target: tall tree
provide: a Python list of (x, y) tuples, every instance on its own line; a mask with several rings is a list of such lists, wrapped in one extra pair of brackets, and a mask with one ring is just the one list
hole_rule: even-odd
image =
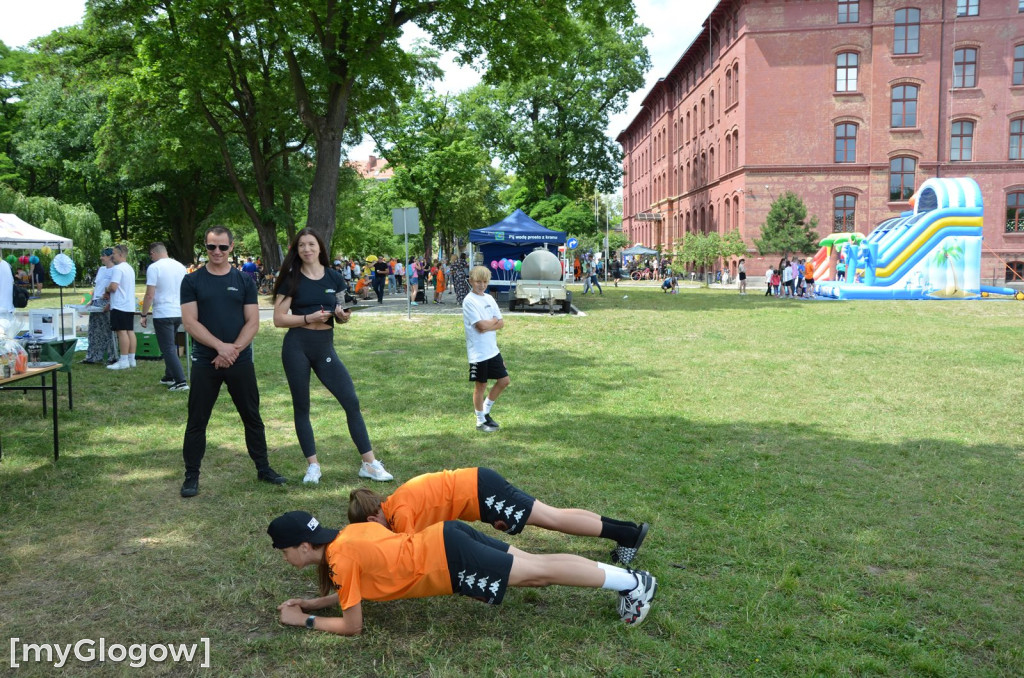
[[(182, 87), (194, 97), (209, 92), (240, 108), (249, 105), (247, 90), (241, 86), (235, 95), (231, 78), (254, 80), (265, 75), (275, 79), (285, 69), (298, 118), (313, 137), (314, 168), (307, 213), (307, 224), (330, 243), (334, 231), (342, 144), (360, 136), (360, 118), (390, 104), (395, 93), (407, 91), (418, 75), (416, 63), (398, 42), (405, 24), (416, 23), (439, 49), (456, 50), (467, 63), (486, 63), (494, 79), (507, 80), (540, 67), (548, 54), (556, 53), (563, 36), (572, 34), (578, 18), (595, 26), (632, 24), (636, 16), (630, 0), (560, 0), (538, 3), (503, 0), (482, 3), (469, 0), (410, 0), (402, 3), (373, 0), (295, 0), (287, 3), (276, 0), (89, 0), (89, 11), (113, 25), (126, 20), (134, 23), (147, 42), (156, 42), (169, 31), (174, 31), (187, 69), (172, 68)], [(254, 115), (268, 116), (274, 111), (254, 106)], [(227, 72), (231, 86), (216, 85)], [(235, 60), (233, 50), (252, 56)], [(173, 57), (164, 49), (162, 61)], [(152, 71), (163, 74), (159, 64)]]
[(814, 216), (808, 223), (806, 205), (795, 193), (787, 191), (772, 203), (765, 222), (761, 227), (761, 237), (754, 240), (755, 245), (761, 254), (774, 253), (788, 254), (793, 253), (813, 254), (818, 248), (817, 243), (819, 236), (817, 232), (818, 219)]
[(394, 171), (392, 182), (394, 194), (418, 207), (423, 228), (421, 234), (425, 255), (430, 260), (433, 256), (433, 240), (442, 230), (445, 234), (440, 240), (450, 244), (456, 236), (466, 235), (469, 230), (488, 223), (494, 215), (488, 209), (497, 193), (496, 187), (491, 184), (490, 158), (471, 135), (460, 112), (457, 99), (417, 90), (398, 110), (369, 124), (368, 128), (379, 150)]
[(616, 190), (621, 170), (620, 148), (606, 135), (609, 116), (624, 109), (628, 94), (643, 86), (643, 76), (651, 63), (642, 39), (650, 32), (642, 26), (617, 20), (615, 16), (595, 21), (582, 17), (568, 23), (554, 50), (546, 54), (539, 67), (524, 76), (479, 84), (468, 96), (476, 107), (473, 123), (508, 168), (514, 170), (518, 178), (539, 188), (544, 200), (559, 193), (573, 199), (592, 194), (594, 190), (609, 192)]

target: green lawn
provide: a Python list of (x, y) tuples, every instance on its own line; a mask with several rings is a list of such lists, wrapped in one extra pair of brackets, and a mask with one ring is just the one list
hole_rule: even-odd
[[(359, 316), (336, 332), (337, 349), (354, 377), (377, 454), (399, 480), (442, 468), (488, 465), (550, 505), (581, 507), (654, 526), (635, 564), (653, 572), (661, 584), (651, 615), (639, 630), (622, 627), (611, 592), (570, 589), (513, 590), (497, 609), (461, 598), (364, 604), (366, 634), (350, 640), (277, 625), (275, 606), (288, 597), (314, 594), (314, 572), (295, 572), (270, 546), (266, 523), (284, 510), (307, 509), (329, 524), (342, 524), (349, 490), (361, 484), (341, 409), (316, 385), (312, 405), (325, 476), (318, 487), (301, 486), (304, 463), (292, 429), (290, 400), (278, 358), (283, 333), (266, 324), (256, 339), (256, 358), (272, 464), (293, 481), (285, 489), (259, 484), (242, 442), (242, 428), (225, 392), (215, 410), (199, 498), (179, 499), (186, 394), (165, 392), (157, 361), (120, 374), (80, 365), (75, 369), (75, 412), (61, 411), (61, 460), (53, 465), (49, 430), (36, 397), (0, 394), (4, 455), (0, 468), (0, 641), (72, 643), (81, 638), (106, 638), (108, 643), (211, 642), (213, 670), (208, 675), (427, 676), (520, 675), (868, 676), (1016, 676), (1024, 673), (1024, 430), (1019, 407), (1024, 304), (1013, 302), (795, 302), (689, 288), (675, 297), (651, 288), (606, 289), (603, 297), (576, 297), (587, 317), (511, 316), (498, 339), (513, 381), (493, 412), (503, 430), (490, 436), (474, 431), (461, 320), (456, 316)], [(511, 541), (525, 550), (575, 553), (606, 561), (610, 542), (529, 530)], [(164, 664), (135, 669), (106, 664), (88, 675), (181, 675), (183, 667)], [(17, 675), (58, 675), (58, 669), (26, 664)], [(72, 663), (64, 675), (81, 675), (84, 667)]]

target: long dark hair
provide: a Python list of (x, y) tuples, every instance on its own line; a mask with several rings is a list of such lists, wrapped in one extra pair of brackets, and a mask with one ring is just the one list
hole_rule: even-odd
[(327, 560), (327, 549), (326, 545), (322, 547), (322, 555), (320, 563), (318, 563), (317, 575), (319, 592), (321, 596), (325, 596), (329, 594), (337, 588), (333, 581), (332, 576), (333, 572)]
[(319, 262), (324, 266), (325, 270), (330, 266), (326, 248), (320, 236), (308, 227), (299, 231), (290, 244), (281, 266), (279, 274), (275, 281), (272, 293), (275, 297), (279, 294), (279, 290), (287, 281), (289, 289), (293, 295), (299, 284), (301, 272), (301, 262), (297, 251), (298, 243), (301, 237), (308, 235), (314, 237), (319, 247)]

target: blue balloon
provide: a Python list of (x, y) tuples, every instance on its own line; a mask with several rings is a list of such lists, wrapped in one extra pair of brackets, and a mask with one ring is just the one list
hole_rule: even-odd
[(514, 262), (511, 260), (506, 260), (505, 266), (505, 270), (507, 271), (511, 271), (514, 267)]

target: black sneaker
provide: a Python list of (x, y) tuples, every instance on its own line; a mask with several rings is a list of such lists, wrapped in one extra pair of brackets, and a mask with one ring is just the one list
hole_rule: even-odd
[(611, 557), (612, 563), (620, 563), (623, 565), (628, 565), (633, 561), (649, 530), (649, 523), (641, 524), (638, 536), (632, 547), (627, 547), (621, 544), (616, 547), (611, 553)]
[(277, 485), (282, 485), (287, 483), (287, 479), (273, 470), (272, 468), (268, 467), (259, 471), (257, 476), (259, 481), (262, 481)]
[(484, 422), (478, 423), (476, 427), (478, 431), (489, 433), (495, 432), (499, 429), (489, 424), (485, 420)]
[(486, 423), (495, 429), (501, 428), (500, 427), (499, 423), (494, 420), (489, 413), (485, 415), (485, 423)]
[(181, 497), (187, 498), (196, 496), (199, 491), (199, 480), (198, 476), (186, 476), (180, 491)]
[(176, 383), (174, 379), (166, 377), (165, 377), (161, 379), (159, 383), (162, 385), (168, 386), (172, 386)]

